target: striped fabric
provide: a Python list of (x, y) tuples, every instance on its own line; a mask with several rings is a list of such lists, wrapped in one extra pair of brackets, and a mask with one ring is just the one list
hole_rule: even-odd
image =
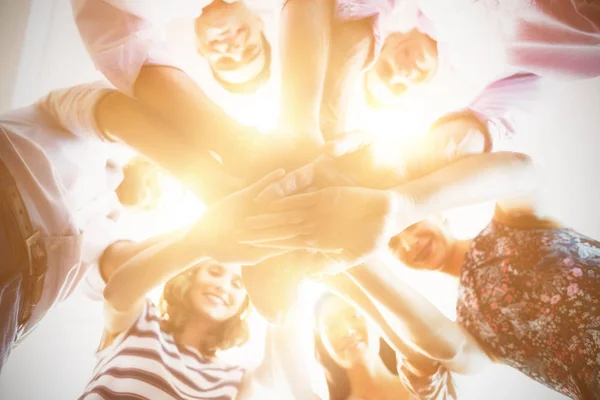
[(92, 378), (80, 399), (149, 399), (153, 400), (172, 399), (212, 399), (227, 400), (235, 398), (240, 386), (244, 372), (243, 368), (228, 366), (221, 362), (203, 356), (195, 349), (188, 346), (178, 346), (175, 342), (173, 336), (161, 330), (159, 310), (149, 301), (137, 322), (128, 330), (119, 335), (111, 345), (97, 354), (98, 362)]

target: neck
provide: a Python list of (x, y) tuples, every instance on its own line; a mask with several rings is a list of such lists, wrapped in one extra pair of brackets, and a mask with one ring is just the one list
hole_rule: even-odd
[(190, 346), (200, 350), (202, 348), (202, 344), (206, 339), (208, 335), (211, 328), (211, 324), (207, 323), (207, 321), (206, 321), (199, 318), (188, 321), (181, 331), (176, 335), (176, 340), (178, 345)]
[(467, 240), (457, 240), (453, 245), (451, 253), (444, 264), (440, 271), (454, 277), (459, 278), (464, 261), (470, 245), (472, 240), (473, 239)]
[(397, 379), (386, 367), (380, 357), (378, 356), (366, 361), (366, 363), (353, 366), (347, 370), (348, 377), (350, 382), (351, 390), (351, 394), (359, 398), (369, 399), (370, 398), (378, 398), (378, 393), (386, 386), (385, 383)]

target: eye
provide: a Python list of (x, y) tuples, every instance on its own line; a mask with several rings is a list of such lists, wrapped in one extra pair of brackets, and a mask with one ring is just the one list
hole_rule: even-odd
[(235, 277), (232, 281), (232, 286), (237, 289), (243, 289), (243, 282), (241, 278), (239, 277)]
[(209, 267), (208, 271), (211, 276), (215, 277), (219, 277), (223, 275), (224, 268), (218, 265), (214, 265), (210, 267)]

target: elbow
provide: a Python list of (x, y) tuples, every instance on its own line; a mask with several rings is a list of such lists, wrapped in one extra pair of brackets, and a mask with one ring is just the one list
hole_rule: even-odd
[(131, 308), (131, 303), (127, 301), (123, 297), (118, 294), (121, 292), (114, 282), (115, 281), (109, 281), (104, 289), (103, 294), (105, 305), (109, 306), (113, 310), (119, 312), (125, 312)]

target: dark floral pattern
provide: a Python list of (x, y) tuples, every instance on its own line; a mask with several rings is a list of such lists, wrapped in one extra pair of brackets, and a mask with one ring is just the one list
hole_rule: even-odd
[(461, 273), (457, 315), (458, 321), (475, 336), (486, 350), (502, 362), (519, 370), (533, 379), (574, 399), (600, 399), (600, 243), (569, 229), (516, 229), (494, 221), (473, 240)]

